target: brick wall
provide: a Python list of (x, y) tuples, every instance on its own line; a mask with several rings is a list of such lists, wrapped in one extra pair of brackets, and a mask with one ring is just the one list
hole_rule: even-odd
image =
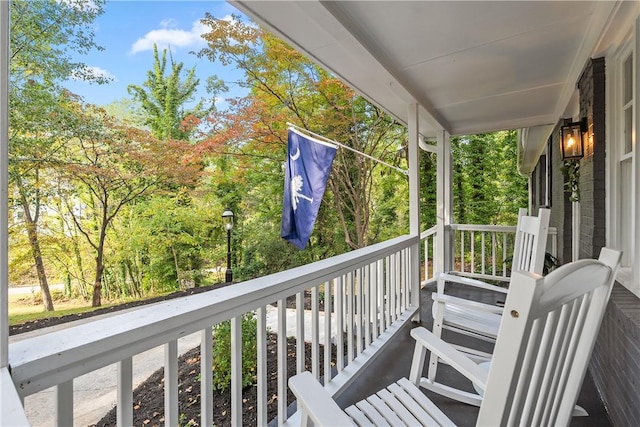
[(594, 349), (589, 368), (609, 414), (615, 426), (640, 426), (640, 299), (621, 285), (615, 284)]
[[(614, 425), (627, 426), (640, 426), (640, 299), (621, 285), (616, 284), (606, 311), (590, 365), (592, 375)], [(605, 65), (604, 58), (596, 58), (588, 62), (577, 85), (580, 92), (580, 116), (586, 117), (588, 130), (594, 134), (585, 148), (585, 157), (581, 160), (580, 181), (581, 199), (580, 258), (597, 258), (602, 247), (606, 244), (605, 202), (606, 196), (605, 153)]]
[[(609, 414), (615, 426), (640, 426), (640, 299), (621, 285), (615, 284), (594, 349), (589, 368)], [(593, 131), (593, 137), (585, 148), (585, 156), (580, 162), (581, 221), (580, 234), (580, 258), (597, 258), (602, 247), (606, 245), (605, 228), (606, 207), (605, 202), (605, 67), (604, 58), (589, 60), (577, 85), (580, 92), (580, 117), (586, 117), (588, 130)], [(552, 166), (552, 197), (550, 225), (558, 228), (559, 257), (562, 264), (571, 261), (571, 229), (572, 219), (571, 204), (564, 189), (565, 179), (561, 171), (562, 166), (559, 139), (561, 121), (553, 131), (551, 144)], [(539, 168), (533, 174), (539, 173)]]
[[(561, 157), (560, 140), (560, 127), (563, 121), (560, 121), (553, 130), (548, 152), (551, 157), (550, 163), (551, 183), (551, 194), (550, 206), (551, 210), (549, 227), (554, 227), (558, 230), (557, 249), (558, 261), (562, 264), (571, 261), (572, 221), (572, 207), (569, 198), (569, 193), (565, 192), (565, 177), (562, 171), (563, 162)], [(542, 169), (539, 163), (532, 174), (532, 182), (538, 182), (541, 178)], [(540, 199), (536, 193), (532, 199), (533, 214), (536, 214), (540, 206)]]
[(577, 85), (580, 93), (580, 118), (586, 118), (587, 128), (593, 135), (584, 147), (584, 158), (580, 160), (580, 205), (581, 213), (579, 258), (597, 258), (601, 249), (606, 244), (605, 227), (605, 196), (605, 67), (604, 58), (598, 58), (588, 61)]

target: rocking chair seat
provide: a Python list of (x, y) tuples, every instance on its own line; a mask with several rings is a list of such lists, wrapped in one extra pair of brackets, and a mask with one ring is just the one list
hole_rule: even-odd
[(438, 302), (444, 302), (444, 318), (448, 320), (443, 325), (443, 329), (452, 329), (459, 333), (479, 338), (488, 341), (495, 341), (497, 336), (502, 316), (502, 308), (448, 295), (433, 293), (432, 297), (434, 301), (432, 308), (434, 319), (437, 316)]
[[(320, 425), (327, 425), (387, 426), (451, 426), (455, 425), (419, 388), (406, 378), (401, 379), (372, 395), (346, 408), (343, 414), (333, 412), (331, 420), (324, 419), (321, 414), (311, 414), (312, 418), (320, 417), (321, 421)], [(289, 384), (293, 392), (297, 394), (302, 390), (318, 396), (326, 394), (323, 388), (310, 372), (306, 371), (290, 379)], [(344, 414), (348, 416), (340, 419), (334, 418)]]

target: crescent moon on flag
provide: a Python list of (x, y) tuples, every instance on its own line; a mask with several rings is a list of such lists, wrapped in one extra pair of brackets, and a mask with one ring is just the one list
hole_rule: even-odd
[(300, 157), (300, 154), (299, 147), (295, 147), (297, 148), (297, 150), (295, 154), (290, 154), (290, 156), (291, 160), (295, 161), (296, 160)]

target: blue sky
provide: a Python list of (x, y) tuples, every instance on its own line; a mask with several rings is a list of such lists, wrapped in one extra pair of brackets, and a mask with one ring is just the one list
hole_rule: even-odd
[[(184, 70), (188, 70), (195, 66), (200, 82), (198, 97), (206, 97), (205, 85), (207, 77), (213, 74), (226, 81), (230, 90), (226, 97), (231, 97), (243, 94), (240, 89), (228, 83), (238, 79), (238, 72), (206, 59), (201, 60), (189, 52), (198, 50), (206, 45), (200, 35), (206, 29), (198, 22), (208, 11), (215, 17), (223, 19), (233, 14), (241, 15), (237, 9), (223, 1), (141, 1), (130, 1), (114, 0), (106, 2), (104, 14), (94, 22), (95, 42), (104, 47), (104, 51), (95, 51), (76, 59), (93, 68), (94, 72), (104, 74), (112, 79), (111, 83), (103, 85), (91, 84), (80, 81), (69, 81), (66, 85), (71, 91), (83, 97), (87, 102), (102, 105), (124, 98), (130, 98), (126, 87), (131, 84), (141, 85), (146, 79), (146, 72), (153, 67), (153, 44), (157, 43), (159, 50), (170, 47), (175, 62), (184, 62)], [(218, 100), (217, 104), (218, 108), (224, 108), (224, 102)]]

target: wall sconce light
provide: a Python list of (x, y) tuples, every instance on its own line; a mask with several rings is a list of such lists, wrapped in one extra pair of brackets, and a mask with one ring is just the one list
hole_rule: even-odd
[(565, 121), (565, 124), (561, 128), (561, 142), (562, 156), (563, 160), (573, 160), (582, 158), (584, 155), (584, 146), (586, 142), (587, 132), (585, 120), (578, 122), (573, 122)]

